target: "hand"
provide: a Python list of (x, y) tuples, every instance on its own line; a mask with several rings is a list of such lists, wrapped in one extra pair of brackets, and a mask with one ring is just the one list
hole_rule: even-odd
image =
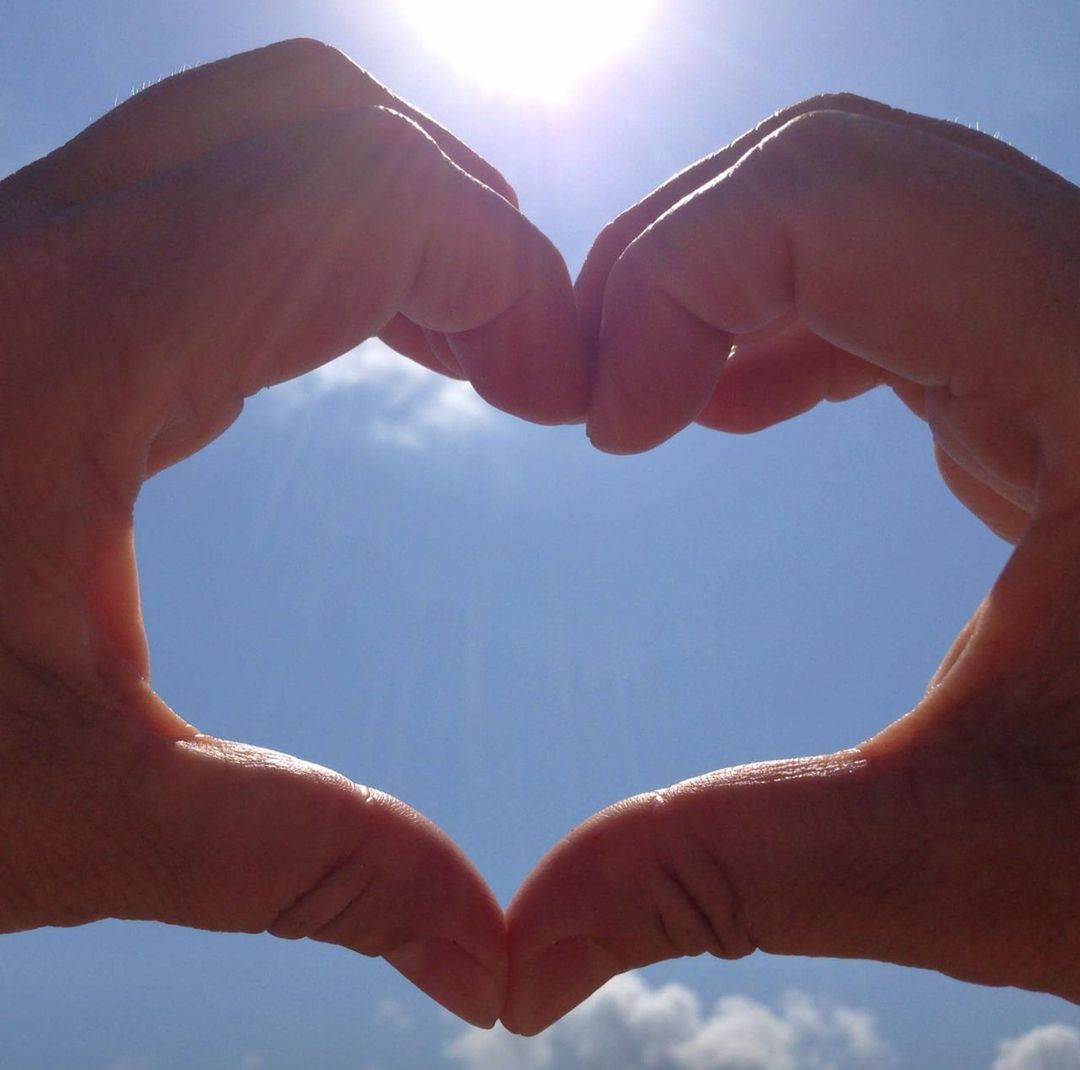
[(296, 40), (186, 72), (133, 98), (61, 149), (0, 185), (0, 556), (0, 933), (114, 917), (323, 940), (383, 957), (451, 1010), (476, 1023), (492, 1024), (502, 1004), (506, 964), (504, 916), (482, 879), (445, 835), (401, 802), (296, 759), (202, 735), (151, 691), (133, 548), (132, 511), (142, 480), (214, 439), (236, 418), (247, 395), (328, 361), (376, 332), (418, 361), (470, 380), (494, 404), (540, 422), (583, 418), (588, 396), (569, 279), (556, 250), (515, 210), (506, 182), (473, 153), (328, 47)]
[(1080, 191), (996, 139), (843, 95), (816, 99), (782, 113), (725, 150), (677, 177), (610, 225), (597, 241), (577, 284), (578, 304), (598, 362), (588, 429), (595, 445), (615, 453), (649, 449), (694, 420), (721, 430), (748, 432), (885, 382), (928, 423), (946, 482), (988, 525), (1018, 544), (1010, 562), (913, 711), (866, 743), (842, 753), (721, 771), (619, 803), (574, 830), (541, 862), (507, 911), (512, 955), (506, 1025), (527, 1034), (546, 1027), (614, 974), (660, 960), (705, 952), (732, 959), (752, 951), (868, 958), (932, 968), (978, 983), (1018, 985), (1080, 1001), (1080, 943), (1075, 914), (1080, 878), (1074, 832), (1080, 815)]

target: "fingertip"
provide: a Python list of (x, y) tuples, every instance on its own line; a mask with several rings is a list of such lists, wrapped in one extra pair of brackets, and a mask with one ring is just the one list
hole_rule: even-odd
[(456, 846), (444, 840), (443, 846), (451, 866), (441, 873), (439, 856), (434, 855), (412, 875), (417, 887), (402, 887), (400, 907), (410, 916), (415, 927), (396, 948), (381, 951), (385, 960), (435, 1001), (474, 1026), (490, 1028), (496, 1023), (505, 1001), (508, 971), (507, 927), (504, 912), (486, 883)]
[(428, 347), (440, 366), (438, 370), (450, 377), (459, 380), (466, 380), (467, 376), (461, 367), (447, 339), (442, 333), (425, 329), (424, 334)]
[(589, 936), (581, 935), (562, 939), (544, 949), (535, 958), (520, 964), (512, 964), (508, 997), (502, 1013), (502, 1023), (511, 1032), (524, 1036), (534, 1036), (547, 1028), (577, 1006), (624, 969), (614, 956)]
[(661, 444), (665, 439), (659, 439), (654, 442), (640, 440), (628, 432), (628, 428), (617, 420), (613, 420), (602, 416), (598, 417), (590, 413), (586, 423), (586, 434), (592, 446), (601, 452), (614, 456), (631, 456), (644, 452)]
[(480, 1028), (491, 1029), (497, 1022), (505, 1000), (507, 973), (505, 954), (493, 956), (489, 953), (482, 956), (455, 940), (446, 938), (421, 937), (412, 940), (384, 956), (387, 962), (439, 1004), (470, 1024)]
[(595, 358), (599, 343), (605, 289), (611, 270), (626, 246), (625, 240), (621, 240), (615, 224), (611, 223), (598, 235), (588, 253), (573, 286), (583, 346), (590, 357)]
[(731, 334), (718, 330), (695, 316), (654, 283), (651, 269), (641, 255), (622, 256), (611, 275), (606, 288), (587, 431), (591, 441), (600, 450), (614, 454), (640, 453), (658, 446), (694, 421), (713, 395), (731, 345)]
[(552, 425), (580, 423), (589, 408), (590, 384), (568, 275), (561, 257), (543, 238), (544, 248), (534, 251), (528, 288), (509, 308), (486, 323), (468, 330), (445, 334), (453, 356), (480, 396), (496, 407), (535, 423)]

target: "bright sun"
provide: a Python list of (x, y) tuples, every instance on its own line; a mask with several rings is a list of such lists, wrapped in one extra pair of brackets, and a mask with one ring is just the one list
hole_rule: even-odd
[(643, 35), (657, 0), (398, 0), (402, 8), (416, 24), (428, 42), (457, 67), (492, 90), (551, 101), (562, 99), (587, 75), (611, 61)]

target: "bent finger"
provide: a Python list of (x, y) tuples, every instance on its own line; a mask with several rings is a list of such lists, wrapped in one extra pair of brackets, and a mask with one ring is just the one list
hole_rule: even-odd
[(967, 470), (945, 451), (940, 445), (935, 444), (935, 457), (941, 476), (952, 493), (973, 513), (977, 516), (996, 534), (1007, 542), (1015, 544), (1020, 540), (1031, 521), (1031, 514), (999, 493)]
[[(627, 247), (608, 277), (589, 430), (596, 445), (615, 452), (633, 452), (654, 446), (702, 414), (715, 390), (733, 341), (795, 316), (817, 337), (890, 375), (942, 389), (949, 405), (964, 406), (973, 397), (991, 419), (975, 431), (997, 438), (972, 444), (1000, 458), (1014, 453), (1019, 469), (1034, 467), (1033, 443), (1020, 425), (1047, 400), (1063, 394), (1075, 402), (1077, 375), (1064, 359), (1062, 341), (1078, 331), (1068, 295), (1075, 289), (1076, 235), (1061, 222), (1078, 216), (1076, 198), (978, 154), (911, 129), (841, 113), (813, 113), (785, 126), (738, 166), (675, 207)], [(1076, 422), (1057, 419), (1059, 432)]]
[(884, 378), (881, 370), (814, 335), (801, 324), (795, 322), (764, 338), (738, 341), (724, 365), (711, 398), (697, 418), (697, 422), (712, 429), (738, 433), (754, 432), (810, 410), (823, 400), (836, 401), (849, 400), (881, 384)]
[(368, 106), (384, 106), (405, 115), (421, 126), (459, 166), (516, 205), (515, 193), (502, 175), (479, 155), (422, 112), (400, 99), (337, 49), (312, 39), (297, 39), (280, 42), (175, 74), (146, 88), (87, 128), (70, 142), (10, 179), (10, 192), (32, 192), (34, 196), (67, 205), (80, 204), (171, 169), (228, 144), (253, 139), (280, 129)]
[(1068, 188), (1069, 183), (1054, 172), (1034, 161), (1002, 140), (958, 123), (918, 115), (850, 93), (827, 93), (814, 96), (777, 112), (724, 148), (683, 170), (619, 216), (604, 229), (593, 244), (575, 285), (585, 338), (594, 346), (599, 337), (604, 291), (611, 269), (630, 243), (654, 222), (681, 201), (723, 174), (763, 141), (795, 119), (812, 112), (833, 111), (874, 119), (925, 133), (977, 152), (1053, 184)]
[[(155, 443), (151, 469), (175, 462), (215, 436), (238, 414), (244, 397), (330, 360), (387, 327), (399, 313), (421, 327), (448, 333), (458, 364), (487, 401), (525, 418), (552, 423), (578, 419), (587, 406), (588, 388), (566, 268), (554, 247), (506, 201), (456, 167), (414, 123), (392, 111), (369, 107), (224, 148), (63, 218), (63, 237), (73, 256), (86, 260), (85, 289), (77, 294), (67, 322), (82, 351), (104, 354), (80, 372), (98, 379), (88, 396), (109, 409), (84, 406), (116, 443), (118, 462), (131, 455), (132, 437)], [(46, 241), (38, 249), (39, 286), (47, 284), (55, 267)]]

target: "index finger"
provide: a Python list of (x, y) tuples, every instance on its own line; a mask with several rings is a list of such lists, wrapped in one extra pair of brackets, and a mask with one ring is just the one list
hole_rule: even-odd
[(963, 439), (967, 457), (1003, 488), (1031, 489), (1052, 430), (1060, 470), (1076, 460), (1075, 409), (1080, 382), (1068, 357), (1074, 345), (1080, 207), (1075, 189), (1060, 179), (1053, 183), (919, 130), (841, 112), (814, 112), (787, 124), (732, 168), (663, 215), (623, 252), (608, 278), (590, 428), (595, 443), (613, 452), (634, 452), (658, 444), (696, 418), (711, 400), (735, 336), (755, 334), (793, 314), (817, 336), (883, 372), (929, 388), (931, 426), (948, 441)]
[(593, 343), (598, 339), (605, 287), (612, 268), (629, 245), (650, 225), (686, 197), (724, 173), (768, 137), (800, 117), (818, 111), (840, 112), (886, 122), (937, 137), (977, 152), (1062, 187), (1071, 188), (1068, 181), (996, 137), (955, 122), (918, 115), (850, 93), (827, 93), (812, 97), (778, 111), (722, 149), (686, 168), (620, 215), (604, 228), (593, 244), (575, 286), (584, 338)]
[(423, 128), (458, 166), (517, 206), (516, 197), (508, 182), (495, 168), (431, 118), (404, 102), (336, 48), (311, 39), (290, 39), (178, 73), (152, 85), (105, 115), (67, 144), (19, 172), (5, 183), (11, 193), (32, 192), (35, 197), (66, 205), (79, 204), (166, 171), (224, 145), (255, 138), (279, 129), (368, 106), (382, 106), (407, 116)]

